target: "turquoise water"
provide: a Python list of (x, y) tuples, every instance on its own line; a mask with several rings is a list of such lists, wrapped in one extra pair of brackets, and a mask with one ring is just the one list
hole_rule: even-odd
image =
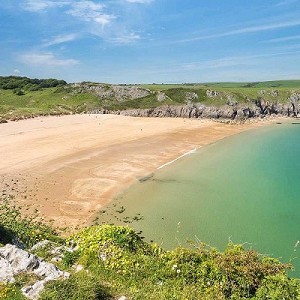
[[(195, 153), (187, 156), (173, 164), (158, 171), (151, 179), (134, 185), (112, 204), (106, 215), (112, 222), (119, 224), (136, 217), (129, 225), (142, 231), (147, 240), (153, 240), (167, 248), (172, 248), (180, 244), (186, 246), (186, 240), (199, 240), (223, 250), (230, 239), (235, 243), (246, 243), (247, 248), (254, 248), (263, 254), (267, 254), (287, 262), (292, 261), (296, 268), (296, 274), (300, 275), (300, 262), (296, 257), (300, 252), (295, 245), (300, 238), (300, 124), (280, 124), (248, 131), (202, 148)], [(121, 213), (119, 206), (124, 206), (125, 212)]]

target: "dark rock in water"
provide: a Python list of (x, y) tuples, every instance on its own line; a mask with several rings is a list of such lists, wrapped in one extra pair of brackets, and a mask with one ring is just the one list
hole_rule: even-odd
[(8, 123), (9, 122), (5, 119), (0, 119), (0, 124)]
[(153, 178), (154, 174), (152, 173), (148, 175), (139, 179), (139, 182), (145, 182)]

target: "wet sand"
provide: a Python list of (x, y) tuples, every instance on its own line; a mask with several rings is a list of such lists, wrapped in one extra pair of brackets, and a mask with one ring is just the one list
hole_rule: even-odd
[(210, 120), (203, 120), (160, 118), (136, 118), (112, 115), (73, 115), (60, 117), (43, 117), (0, 125), (0, 188), (7, 193), (16, 193), (16, 199), (21, 206), (37, 210), (47, 220), (53, 220), (55, 226), (65, 226), (70, 227), (83, 226), (89, 222), (96, 213), (127, 187), (158, 169), (188, 152), (228, 136), (259, 126), (263, 126), (267, 122), (256, 122), (239, 125), (231, 125), (214, 122)]

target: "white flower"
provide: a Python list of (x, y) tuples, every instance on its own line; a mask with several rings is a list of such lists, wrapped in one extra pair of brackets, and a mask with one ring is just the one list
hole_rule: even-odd
[(172, 270), (178, 269), (177, 268), (177, 264), (175, 264), (172, 266)]
[(100, 258), (103, 259), (101, 260), (105, 262), (107, 259), (106, 255), (102, 254), (101, 253)]
[(179, 274), (181, 272), (180, 269), (177, 269), (176, 273), (177, 272)]

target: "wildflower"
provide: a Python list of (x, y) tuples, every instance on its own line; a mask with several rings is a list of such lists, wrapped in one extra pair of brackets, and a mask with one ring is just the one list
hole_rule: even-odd
[(101, 253), (100, 258), (103, 259), (101, 260), (105, 262), (107, 259), (106, 255), (102, 254)]
[(176, 270), (178, 266), (176, 265), (178, 264), (174, 264), (172, 267), (172, 270)]
[(176, 273), (177, 272), (179, 274), (181, 272), (180, 269), (177, 269)]

